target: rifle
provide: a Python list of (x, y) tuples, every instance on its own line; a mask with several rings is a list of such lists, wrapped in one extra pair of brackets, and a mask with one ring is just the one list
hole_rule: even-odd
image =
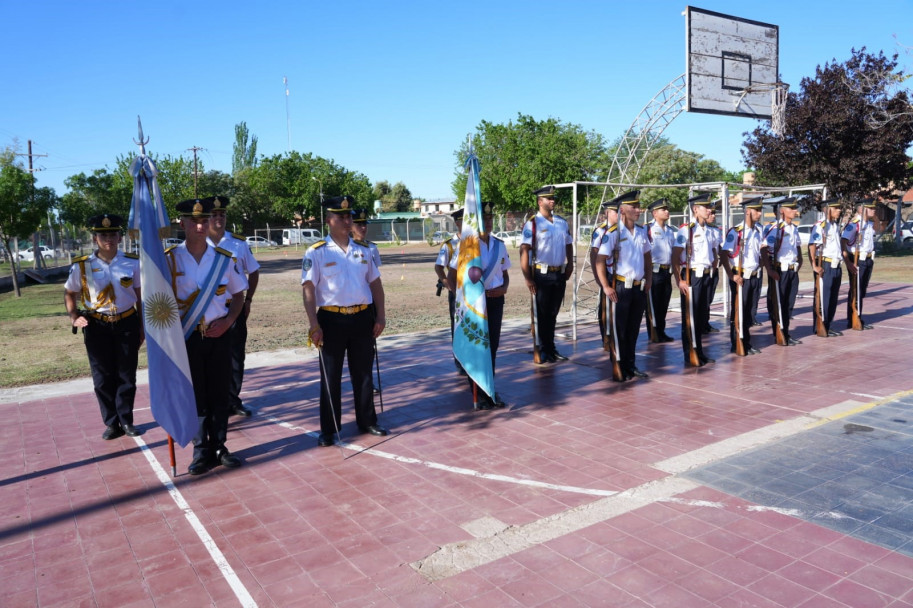
[[(784, 346), (788, 344), (783, 329), (783, 313), (780, 300), (779, 283), (779, 279), (774, 279), (768, 274), (769, 278), (768, 295), (771, 302), (772, 306), (776, 311), (776, 318), (772, 320), (776, 344)], [(779, 277), (780, 268), (775, 265), (777, 265), (778, 255), (782, 242), (785, 230), (785, 224), (781, 226), (781, 221), (775, 218), (775, 223), (778, 233), (775, 247), (772, 256), (772, 265), (775, 267)]]
[(685, 310), (683, 310), (683, 321), (685, 333), (688, 337), (688, 351), (687, 355), (689, 364), (694, 367), (699, 367), (702, 365), (695, 346), (696, 340), (696, 333), (694, 323), (694, 318), (693, 301), (690, 290), (691, 290), (691, 256), (693, 249), (693, 227), (689, 225), (688, 228), (689, 232), (688, 245), (686, 251), (686, 268), (685, 281), (688, 287), (688, 292), (683, 295), (685, 302)]
[[(827, 337), (828, 333), (824, 321), (823, 282), (823, 277), (824, 249), (827, 238), (827, 214), (822, 224), (822, 239), (820, 255), (816, 248), (816, 258), (821, 261), (818, 265), (822, 267), (822, 275), (815, 272), (814, 293), (814, 302), (815, 332), (818, 337)], [(825, 207), (825, 215), (827, 211)]]
[[(735, 351), (738, 356), (746, 356), (747, 354), (744, 344), (744, 327), (743, 323), (744, 309), (742, 298), (743, 292), (743, 284), (736, 283), (736, 296), (733, 300), (732, 322), (736, 324), (736, 336)], [(743, 212), (743, 221), (741, 230), (738, 230), (736, 235), (737, 241), (736, 246), (738, 249), (738, 271), (744, 283), (744, 275), (743, 271), (745, 243), (743, 237), (746, 227), (746, 206), (743, 202), (742, 206)]]
[[(536, 365), (542, 363), (541, 351), (538, 333), (538, 320), (536, 298), (536, 294), (530, 294), (531, 300), (531, 318), (532, 316), (531, 330), (533, 341), (533, 361)], [(531, 272), (535, 278), (535, 265), (536, 237), (535, 214), (531, 218), (532, 232), (532, 246), (528, 255), (530, 260)]]
[[(617, 330), (615, 323), (615, 312), (614, 303), (605, 293), (606, 303), (606, 307), (608, 310), (608, 323), (606, 327), (608, 347), (612, 368), (613, 381), (624, 381), (624, 375), (621, 369), (618, 358), (619, 350)], [(613, 290), (617, 289), (618, 256), (620, 245), (620, 237), (621, 215), (619, 212), (615, 229), (616, 235), (613, 250), (612, 281), (611, 280)]]
[[(652, 283), (650, 289), (646, 293), (646, 303), (645, 316), (649, 339), (653, 343), (659, 343), (659, 338), (654, 321), (655, 317), (652, 300)], [(652, 244), (652, 233), (649, 228), (646, 230), (648, 238)]]
[(851, 277), (848, 296), (850, 301), (851, 315), (851, 326), (853, 330), (863, 330), (864, 328), (860, 315), (861, 307), (861, 275), (859, 267), (859, 258), (862, 236), (862, 216), (858, 221), (854, 256), (855, 276)]

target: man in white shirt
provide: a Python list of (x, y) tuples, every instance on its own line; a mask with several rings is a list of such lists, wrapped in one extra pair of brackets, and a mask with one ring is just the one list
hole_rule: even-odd
[(791, 318), (798, 292), (799, 280), (798, 273), (802, 266), (801, 243), (797, 227), (792, 223), (799, 214), (797, 197), (784, 197), (775, 203), (775, 210), (779, 212), (780, 220), (770, 223), (765, 229), (761, 246), (762, 260), (769, 259), (771, 267), (768, 271), (769, 280), (768, 291), (768, 310), (775, 339), (781, 346), (793, 346), (802, 343), (790, 335)]
[(654, 325), (651, 338), (651, 342), (658, 343), (673, 342), (674, 338), (666, 334), (666, 318), (672, 294), (672, 251), (675, 241), (675, 233), (668, 224), (670, 213), (667, 198), (661, 198), (649, 205), (648, 210), (652, 215), (653, 220), (645, 226), (648, 238), (651, 242), (652, 274), (651, 286), (648, 296), (649, 300), (650, 320)]
[[(875, 213), (875, 203), (873, 199), (866, 199), (856, 202), (856, 214), (843, 230), (841, 237), (841, 246), (849, 277), (850, 291), (847, 302), (847, 329), (873, 329), (872, 325), (865, 323), (862, 317), (862, 307), (874, 265), (874, 228), (872, 220)], [(857, 322), (854, 326), (854, 307), (856, 307)], [(856, 261), (858, 253), (858, 264)]]
[(842, 213), (840, 199), (834, 198), (822, 202), (825, 212), (825, 219), (814, 225), (809, 241), (808, 256), (815, 273), (816, 284), (820, 285), (819, 306), (813, 306), (815, 328), (819, 322), (823, 323), (824, 334), (820, 337), (835, 337), (843, 334), (831, 328), (832, 322), (836, 312), (842, 275), (841, 261), (844, 259), (840, 241), (839, 219)]
[(742, 201), (744, 213), (744, 221), (729, 230), (721, 250), (721, 261), (729, 280), (730, 294), (730, 332), (731, 352), (744, 356), (757, 354), (761, 351), (751, 346), (750, 329), (752, 325), (751, 306), (761, 288), (761, 231), (758, 225), (762, 208), (762, 195), (749, 196), (744, 195)]

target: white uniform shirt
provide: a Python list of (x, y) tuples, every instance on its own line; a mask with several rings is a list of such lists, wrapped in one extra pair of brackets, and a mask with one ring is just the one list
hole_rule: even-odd
[[(863, 236), (859, 250), (860, 256), (863, 257), (874, 251), (874, 229), (873, 222), (867, 221), (864, 225), (862, 232)], [(860, 218), (857, 214), (846, 226), (842, 233), (841, 238), (846, 239), (848, 244), (848, 249), (851, 253), (855, 253), (857, 244), (856, 239)]]
[(523, 236), (521, 244), (532, 245), (533, 237), (533, 222), (535, 222), (536, 251), (532, 252), (533, 261), (537, 264), (551, 266), (562, 266), (567, 262), (566, 255), (566, 246), (574, 242), (565, 219), (557, 215), (553, 215), (553, 222), (545, 218), (538, 212), (534, 219), (525, 223), (523, 230)]
[(744, 223), (740, 224), (730, 229), (721, 249), (729, 254), (730, 262), (733, 268), (739, 267), (739, 259), (741, 255), (741, 270), (753, 273), (760, 266), (760, 247), (762, 240), (761, 231), (757, 224), (748, 229), (744, 229)]
[[(842, 258), (840, 243), (840, 233), (838, 224), (834, 222), (821, 221), (816, 223), (813, 227), (809, 242), (809, 244), (817, 245), (817, 255), (840, 261)], [(822, 252), (820, 245), (824, 240), (826, 234), (826, 242), (824, 242), (824, 251)]]
[[(493, 236), (489, 236), (489, 244), (487, 244), (481, 239), (479, 239), (481, 263), (483, 272), (491, 265), (492, 256), (496, 256), (500, 259), (494, 263), (494, 266), (484, 282), (484, 288), (486, 291), (500, 287), (504, 284), (503, 272), (510, 268), (511, 264), (505, 244), (499, 239)], [(458, 265), (459, 251), (459, 241), (449, 264), (450, 268), (457, 269)]]
[[(109, 264), (92, 253), (82, 261), (78, 260), (72, 264), (65, 286), (66, 291), (80, 293), (80, 299), (88, 310), (107, 315), (120, 314), (135, 306), (137, 299), (135, 290), (141, 287), (139, 260), (134, 257), (129, 257), (119, 250)], [(85, 268), (87, 293), (83, 292), (82, 277), (83, 268)], [(106, 289), (113, 292), (113, 298), (105, 293)], [(90, 294), (95, 293), (94, 301)], [(114, 287), (108, 289), (109, 284)]]
[(701, 268), (706, 269), (711, 267), (714, 255), (711, 250), (715, 246), (716, 240), (709, 225), (702, 226), (697, 222), (692, 222), (681, 227), (676, 236), (675, 247), (682, 248), (682, 256), (681, 261), (683, 265), (687, 262), (687, 253), (689, 241), (689, 232), (693, 232), (691, 258), (691, 268)]
[(723, 244), (723, 236), (722, 229), (715, 225), (711, 224), (706, 224), (712, 237), (712, 244), (710, 249), (711, 253), (711, 258), (713, 262), (717, 262), (717, 254), (718, 248)]
[(207, 243), (212, 246), (218, 246), (231, 252), (233, 258), (247, 277), (253, 272), (259, 270), (260, 266), (254, 257), (249, 246), (244, 237), (238, 236), (226, 231), (219, 243), (215, 243), (207, 236)]
[(454, 256), (454, 252), (458, 249), (459, 241), (459, 235), (454, 235), (443, 242), (438, 254), (436, 261), (436, 265), (446, 268), (450, 267), (451, 260)]
[[(185, 242), (169, 250), (174, 262), (176, 297), (184, 302), (204, 285), (217, 255), (224, 255), (211, 246), (207, 246), (206, 250), (198, 263), (186, 248)], [(237, 264), (231, 259), (218, 281), (216, 292), (212, 297), (201, 319), (204, 324), (208, 324), (227, 315), (231, 300), (237, 294), (247, 289), (248, 285), (247, 279)], [(201, 293), (196, 297), (204, 297)]]
[(373, 303), (373, 298), (369, 284), (379, 278), (380, 273), (375, 264), (369, 248), (359, 244), (350, 238), (345, 252), (328, 235), (324, 240), (313, 245), (305, 252), (302, 262), (302, 284), (309, 282), (315, 286), (316, 306), (351, 306)]
[[(777, 253), (775, 262), (778, 268), (780, 264), (786, 264), (790, 265), (798, 263), (799, 259), (799, 255), (800, 239), (797, 227), (793, 224), (781, 221), (781, 222), (768, 224), (765, 228), (764, 241), (761, 245), (767, 247), (771, 255), (776, 251)], [(777, 249), (777, 243), (780, 240), (779, 249)]]
[(652, 260), (654, 265), (671, 265), (671, 257), (675, 236), (674, 232), (668, 224), (662, 227), (654, 220), (649, 223), (646, 227), (652, 248)]
[[(608, 228), (607, 222), (603, 222), (594, 229), (591, 242), (591, 248), (596, 249), (598, 256), (598, 251), (601, 246)], [(607, 256), (605, 262), (607, 274), (612, 275), (613, 262), (614, 260), (612, 256)]]
[(617, 239), (620, 238), (619, 245), (617, 274), (636, 281), (642, 280), (645, 274), (644, 261), (644, 254), (651, 251), (651, 245), (643, 227), (638, 225), (634, 226), (633, 232), (628, 230), (622, 222), (616, 230), (608, 230), (602, 240), (599, 250), (599, 255), (605, 255), (608, 259), (613, 257)]
[(379, 250), (377, 246), (374, 242), (366, 241), (370, 250), (372, 257), (376, 267), (378, 268), (382, 266)]

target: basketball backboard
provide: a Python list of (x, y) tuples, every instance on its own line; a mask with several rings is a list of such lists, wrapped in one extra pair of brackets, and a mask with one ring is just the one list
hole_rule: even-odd
[(779, 30), (778, 26), (718, 13), (688, 6), (686, 10), (686, 111), (741, 116), (770, 120), (772, 114), (772, 91), (779, 82), (778, 58)]

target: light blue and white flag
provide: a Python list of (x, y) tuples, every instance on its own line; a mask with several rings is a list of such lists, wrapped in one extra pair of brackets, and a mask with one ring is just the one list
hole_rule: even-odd
[(465, 167), (469, 173), (464, 200), (464, 211), (461, 238), (459, 248), (457, 272), (455, 324), (453, 343), (453, 353), (471, 379), (484, 392), (493, 398), (495, 394), (493, 370), (490, 351), (490, 342), (487, 310), (479, 236), (485, 230), (481, 212), (480, 173), (480, 162), (471, 149)]
[(156, 180), (157, 170), (154, 163), (143, 153), (132, 162), (130, 169), (134, 182), (130, 228), (139, 228), (141, 245), (140, 262), (144, 325), (147, 350), (151, 409), (153, 417), (180, 446), (186, 446), (196, 434), (199, 425), (196, 410), (195, 399), (179, 311), (171, 283), (171, 275), (161, 241), (161, 231), (167, 224), (160, 223), (166, 216), (162, 199)]

